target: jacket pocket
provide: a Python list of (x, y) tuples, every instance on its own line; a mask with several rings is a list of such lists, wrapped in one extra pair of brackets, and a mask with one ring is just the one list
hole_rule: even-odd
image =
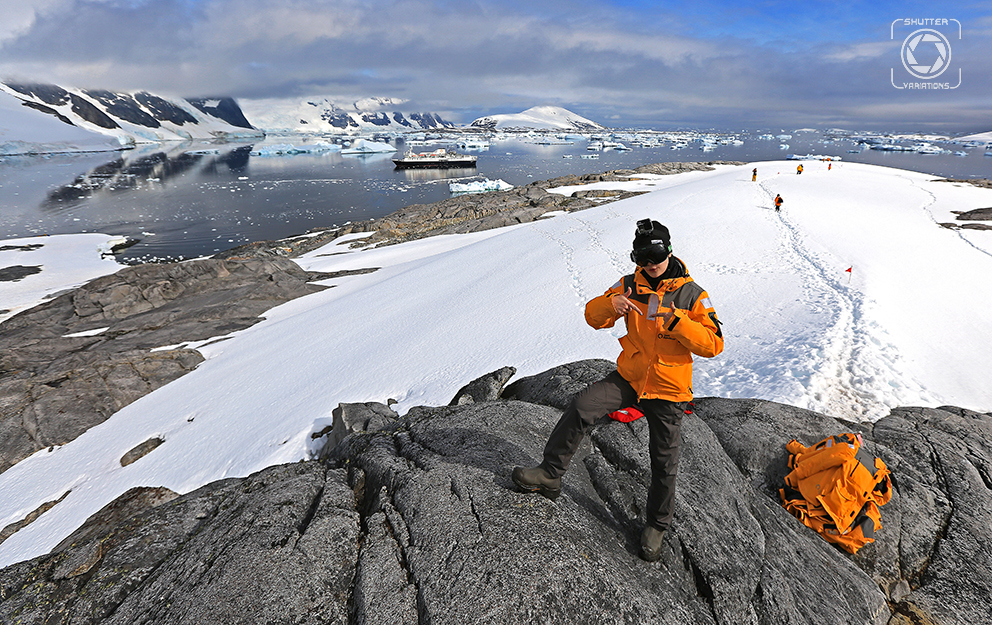
[(626, 380), (631, 381), (641, 379), (645, 376), (648, 366), (648, 358), (647, 354), (636, 347), (627, 335), (618, 339), (622, 347), (622, 352), (618, 359), (618, 371)]
[(658, 337), (655, 342), (656, 362), (664, 366), (682, 365), (692, 363), (692, 356), (690, 351), (674, 339), (666, 339)]

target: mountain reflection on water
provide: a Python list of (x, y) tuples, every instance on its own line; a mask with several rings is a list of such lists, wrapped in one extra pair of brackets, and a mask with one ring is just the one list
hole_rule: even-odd
[(73, 206), (73, 202), (88, 199), (99, 191), (124, 192), (146, 189), (184, 174), (198, 166), (207, 174), (217, 174), (217, 167), (226, 166), (229, 171), (242, 171), (247, 166), (252, 145), (232, 149), (226, 153), (208, 158), (204, 152), (182, 152), (171, 155), (165, 152), (157, 152), (130, 160), (123, 157), (101, 165), (84, 174), (78, 175), (73, 182), (50, 191), (42, 205), (42, 209), (65, 210)]

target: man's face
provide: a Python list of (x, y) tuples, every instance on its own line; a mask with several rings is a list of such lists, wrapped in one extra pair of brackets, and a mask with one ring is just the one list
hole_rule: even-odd
[(664, 274), (668, 267), (671, 256), (670, 256), (663, 261), (664, 262), (642, 266), (645, 273), (652, 278), (657, 278)]

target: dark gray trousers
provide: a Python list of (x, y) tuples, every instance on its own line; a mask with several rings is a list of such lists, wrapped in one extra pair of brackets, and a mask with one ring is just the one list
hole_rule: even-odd
[(669, 529), (673, 515), (675, 487), (679, 457), (680, 427), (686, 403), (656, 399), (638, 400), (636, 392), (618, 372), (613, 372), (602, 380), (589, 386), (574, 397), (552, 432), (546, 445), (542, 465), (553, 477), (561, 477), (566, 471), (583, 438), (597, 421), (614, 411), (636, 405), (644, 412), (649, 428), (649, 452), (651, 463), (651, 478), (646, 511), (647, 524), (661, 530)]

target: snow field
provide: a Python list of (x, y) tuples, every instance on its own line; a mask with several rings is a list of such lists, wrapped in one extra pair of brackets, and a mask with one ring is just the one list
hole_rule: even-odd
[[(991, 366), (984, 354), (992, 336), (983, 311), (992, 308), (992, 293), (983, 286), (992, 271), (992, 232), (941, 229), (951, 211), (992, 206), (992, 191), (933, 182), (929, 176), (867, 165), (807, 161), (800, 177), (791, 162), (766, 162), (670, 176), (645, 176), (634, 182), (595, 184), (651, 193), (517, 226), (464, 235), (441, 236), (375, 249), (353, 249), (332, 243), (297, 260), (307, 271), (332, 271), (376, 267), (379, 271), (324, 281), (331, 288), (270, 310), (262, 323), (200, 348), (206, 359), (198, 369), (130, 405), (64, 447), (41, 451), (0, 475), (0, 527), (19, 520), (42, 503), (69, 496), (0, 546), (0, 566), (45, 553), (98, 509), (135, 485), (164, 486), (183, 493), (219, 478), (246, 475), (270, 465), (304, 459), (312, 452), (311, 433), (325, 427), (337, 403), (396, 400), (400, 414), (417, 405), (445, 405), (460, 387), (479, 376), (508, 365), (518, 368), (517, 378), (583, 358), (616, 359), (623, 327), (595, 332), (584, 323), (583, 305), (634, 269), (628, 257), (636, 220), (650, 216), (670, 227), (675, 252), (709, 294), (723, 324), (727, 349), (715, 359), (696, 359), (695, 392), (698, 396), (751, 397), (793, 404), (847, 419), (875, 420), (897, 405), (954, 405), (992, 411)], [(127, 468), (118, 463), (123, 453), (156, 435), (166, 442)], [(780, 214), (770, 204), (776, 192), (787, 200)], [(749, 179), (754, 165), (759, 168), (758, 183)], [(11, 283), (0, 283), (0, 298)]]

